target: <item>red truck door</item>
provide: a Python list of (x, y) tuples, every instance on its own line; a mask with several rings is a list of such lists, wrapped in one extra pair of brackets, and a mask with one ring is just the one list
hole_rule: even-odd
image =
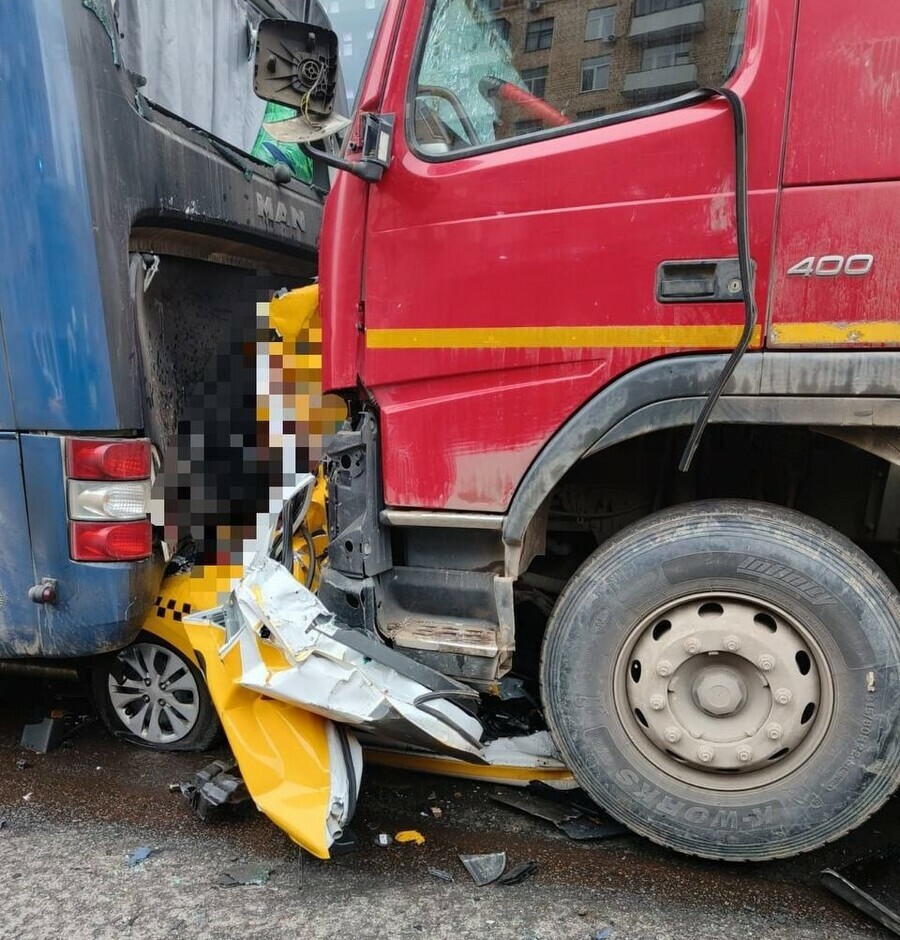
[(900, 346), (900, 315), (896, 309), (900, 288), (900, 266), (897, 261), (897, 221), (900, 216), (900, 136), (897, 132), (897, 104), (900, 93), (900, 5), (894, 0), (868, 0), (861, 4), (803, 0), (800, 5), (781, 205), (779, 213), (769, 344), (778, 347), (807, 347)]
[[(365, 327), (360, 374), (380, 406), (385, 494), (388, 505), (501, 512), (534, 455), (566, 419), (603, 385), (645, 359), (695, 349), (730, 349), (739, 338), (743, 304), (714, 295), (720, 259), (736, 259), (734, 223), (734, 139), (727, 105), (696, 94), (697, 87), (726, 82), (743, 97), (748, 115), (751, 246), (757, 269), (756, 294), (760, 310), (765, 310), (795, 4), (790, 0), (693, 0), (407, 0), (380, 109), (397, 117), (392, 164), (380, 182), (370, 187), (365, 270)], [(662, 262), (683, 262), (685, 267), (659, 284)]]

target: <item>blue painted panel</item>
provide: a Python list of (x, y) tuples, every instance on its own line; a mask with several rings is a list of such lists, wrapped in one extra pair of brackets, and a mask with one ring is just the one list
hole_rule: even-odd
[(37, 606), (27, 598), (28, 589), (35, 583), (33, 570), (23, 487), (19, 443), (15, 435), (8, 434), (0, 436), (0, 657), (37, 655), (40, 651)]
[(41, 654), (45, 656), (72, 656), (91, 655), (127, 645), (135, 636), (147, 611), (155, 600), (162, 573), (161, 559), (137, 563), (81, 563), (70, 560), (64, 486), (64, 473), (61, 439), (53, 436), (23, 434), (20, 439), (24, 471), (27, 504), (36, 579), (49, 576), (59, 583), (59, 604), (39, 606), (41, 644)]
[(62, 0), (18, 0), (0, 5), (0, 167), (3, 197), (0, 206), (0, 307), (17, 428), (98, 430), (117, 427), (106, 333), (71, 65), (62, 15)]

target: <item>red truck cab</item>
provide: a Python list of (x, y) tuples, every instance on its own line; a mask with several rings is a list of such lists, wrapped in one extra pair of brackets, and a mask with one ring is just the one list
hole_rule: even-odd
[[(328, 452), (330, 559), (319, 595), (345, 622), (494, 697), (512, 674), (531, 684), (561, 753), (583, 787), (615, 817), (658, 842), (698, 855), (733, 860), (786, 856), (835, 838), (868, 817), (900, 783), (898, 538), (900, 534), (900, 333), (896, 222), (900, 208), (900, 137), (894, 129), (900, 7), (888, 0), (853, 6), (825, 0), (390, 0), (382, 19), (325, 214), (320, 250), (325, 387), (346, 397), (350, 416)], [(380, 153), (370, 148), (364, 130), (392, 115)]]

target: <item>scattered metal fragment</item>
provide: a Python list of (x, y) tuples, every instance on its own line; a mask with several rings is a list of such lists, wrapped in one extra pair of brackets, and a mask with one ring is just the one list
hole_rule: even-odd
[(16, 769), (21, 771), (26, 769), (30, 766), (28, 761), (24, 759), (19, 759), (16, 763)]
[(454, 880), (453, 875), (445, 870), (436, 868), (428, 868), (426, 873), (440, 880), (447, 882), (453, 882)]
[(241, 777), (231, 772), (237, 767), (234, 761), (216, 760), (207, 765), (195, 774), (194, 782), (181, 784), (178, 787), (187, 800), (196, 816), (204, 821), (221, 814), (229, 808), (241, 807), (242, 811), (252, 807), (246, 787)]
[(146, 846), (135, 848), (128, 856), (128, 865), (133, 868), (138, 866), (153, 854), (161, 850)]
[(221, 887), (228, 887), (254, 885), (263, 885), (267, 883), (272, 870), (272, 866), (262, 863), (249, 863), (230, 867), (220, 874), (217, 879), (217, 884)]
[(417, 845), (421, 845), (425, 843), (425, 838), (421, 833), (416, 830), (406, 830), (395, 833), (394, 840), (399, 843), (407, 843), (411, 842)]
[(23, 795), (22, 799), (26, 802), (30, 801), (33, 795), (33, 791), (29, 791), (29, 792), (24, 795)]
[(854, 862), (837, 870), (825, 869), (821, 874), (821, 883), (829, 890), (896, 935), (900, 935), (900, 853), (893, 850), (873, 855)]
[(388, 833), (379, 833), (374, 836), (372, 841), (376, 846), (384, 848), (392, 844), (394, 840)]
[(496, 881), (504, 872), (507, 860), (505, 851), (491, 854), (469, 855), (458, 855), (460, 860), (477, 886), (481, 887)]
[(569, 799), (562, 795), (555, 795), (551, 798), (528, 791), (510, 790), (495, 792), (490, 798), (496, 802), (532, 816), (550, 822), (574, 840), (602, 839), (626, 833), (627, 829), (617, 822), (603, 817), (597, 808), (589, 809), (579, 801)]
[(497, 879), (497, 883), (501, 885), (508, 886), (517, 885), (522, 883), (536, 873), (538, 869), (538, 864), (532, 860), (516, 865)]
[(20, 742), (21, 746), (29, 750), (39, 753), (47, 753), (58, 747), (71, 735), (85, 725), (92, 721), (91, 717), (86, 715), (76, 715), (56, 708), (50, 715), (37, 722), (31, 722), (24, 726)]

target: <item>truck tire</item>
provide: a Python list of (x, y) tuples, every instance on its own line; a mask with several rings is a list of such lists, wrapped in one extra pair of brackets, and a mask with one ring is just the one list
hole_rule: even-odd
[(129, 742), (160, 751), (201, 751), (210, 747), (220, 738), (221, 728), (203, 676), (193, 663), (174, 647), (149, 633), (141, 633), (129, 647), (106, 657), (92, 671), (91, 680), (94, 703), (103, 721), (113, 734)]
[(551, 732), (580, 785), (610, 814), (637, 833), (679, 852), (720, 860), (765, 860), (803, 853), (844, 835), (880, 808), (900, 782), (900, 681), (900, 596), (881, 570), (850, 541), (824, 524), (792, 511), (752, 501), (716, 500), (684, 505), (646, 517), (603, 544), (582, 566), (561, 595), (550, 618), (541, 661), (542, 695)]

